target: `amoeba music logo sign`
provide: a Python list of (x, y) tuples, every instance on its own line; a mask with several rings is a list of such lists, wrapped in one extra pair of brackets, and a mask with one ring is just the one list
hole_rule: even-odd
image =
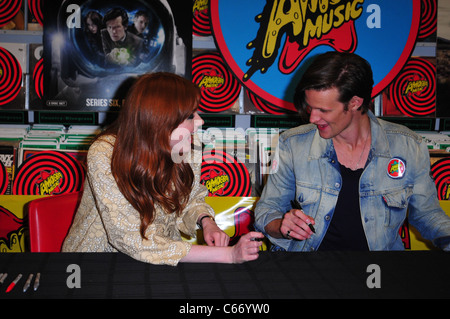
[(295, 87), (311, 57), (332, 50), (355, 53), (365, 58), (372, 65), (375, 82), (373, 96), (377, 95), (390, 84), (408, 60), (415, 45), (419, 29), (421, 13), (421, 0), (415, 0), (284, 0), (210, 0), (212, 28), (217, 45), (226, 62), (234, 74), (247, 89), (260, 98), (282, 110), (294, 110), (292, 100)]

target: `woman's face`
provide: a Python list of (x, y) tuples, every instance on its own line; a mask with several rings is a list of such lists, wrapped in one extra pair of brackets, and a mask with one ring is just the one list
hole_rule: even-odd
[(192, 136), (193, 133), (197, 132), (198, 128), (203, 125), (204, 121), (202, 119), (198, 114), (196, 110), (189, 118), (184, 121), (171, 133), (170, 144), (173, 153), (185, 153), (189, 152), (191, 148)]
[(98, 28), (96, 24), (89, 18), (87, 18), (86, 21), (89, 31), (93, 34), (97, 34), (98, 30)]

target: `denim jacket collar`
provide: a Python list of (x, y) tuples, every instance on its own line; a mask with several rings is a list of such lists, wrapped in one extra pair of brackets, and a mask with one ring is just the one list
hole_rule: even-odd
[(385, 132), (382, 127), (381, 123), (374, 115), (370, 110), (368, 113), (370, 121), (372, 142), (371, 143), (371, 155), (369, 156), (374, 156), (390, 158), (391, 154), (389, 147), (389, 143), (388, 138)]
[[(371, 111), (369, 111), (368, 114), (370, 121), (372, 141), (371, 144), (371, 151), (369, 155), (369, 160), (374, 156), (390, 158), (391, 154), (389, 147), (388, 139), (382, 127), (382, 125), (379, 121)], [(332, 139), (326, 139), (322, 138), (317, 130), (312, 141), (308, 160), (316, 160), (320, 158), (330, 158), (334, 157), (335, 152), (333, 144)]]

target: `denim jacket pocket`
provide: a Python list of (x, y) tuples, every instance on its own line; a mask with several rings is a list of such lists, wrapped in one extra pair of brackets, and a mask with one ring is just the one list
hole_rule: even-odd
[(320, 198), (321, 193), (321, 189), (317, 186), (297, 183), (296, 186), (296, 199), (300, 202), (305, 213), (311, 216), (315, 216), (315, 211), (317, 210)]
[(381, 195), (385, 204), (385, 226), (395, 228), (402, 224), (406, 217), (407, 208), (408, 208), (409, 199), (413, 192), (412, 187), (407, 186), (401, 189), (391, 190), (385, 192)]

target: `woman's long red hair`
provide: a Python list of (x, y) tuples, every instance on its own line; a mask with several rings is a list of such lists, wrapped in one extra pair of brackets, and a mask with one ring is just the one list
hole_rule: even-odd
[(186, 163), (174, 163), (171, 157), (170, 137), (173, 130), (193, 113), (198, 105), (200, 97), (199, 88), (189, 81), (179, 76), (169, 73), (160, 72), (141, 76), (133, 85), (129, 91), (116, 122), (101, 135), (110, 134), (115, 135), (116, 139), (113, 151), (111, 165), (112, 173), (122, 194), (139, 213), (141, 218), (140, 233), (144, 239), (146, 229), (154, 221), (156, 205), (160, 205), (166, 213), (175, 213), (180, 215), (187, 202), (193, 185), (194, 177), (191, 167)]

